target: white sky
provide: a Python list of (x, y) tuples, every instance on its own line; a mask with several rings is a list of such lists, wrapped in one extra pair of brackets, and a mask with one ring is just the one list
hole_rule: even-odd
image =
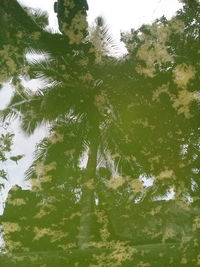
[[(178, 0), (88, 0), (89, 10), (88, 15), (88, 19), (89, 23), (92, 23), (96, 17), (100, 15), (104, 16), (107, 22), (114, 37), (119, 38), (120, 34), (120, 30), (126, 31), (132, 28), (137, 28), (143, 23), (148, 23), (152, 22), (155, 18), (159, 18), (164, 14), (168, 19), (182, 6)], [(57, 28), (57, 22), (56, 15), (53, 10), (53, 7), (55, 0), (17, 0), (24, 5), (35, 8), (40, 8), (48, 11), (49, 17), (50, 27)]]
[[(88, 18), (89, 23), (93, 22), (97, 16), (101, 15), (105, 18), (111, 33), (115, 39), (119, 41), (120, 37), (120, 31), (127, 31), (133, 28), (137, 28), (144, 23), (150, 23), (155, 19), (160, 17), (164, 14), (169, 19), (182, 5), (176, 0), (103, 0), (88, 0), (89, 7)], [(26, 154), (26, 157), (19, 161), (18, 166), (16, 163), (9, 161), (7, 167), (10, 179), (6, 185), (6, 189), (3, 193), (4, 199), (10, 186), (17, 183), (23, 186), (23, 173), (31, 162), (33, 152), (35, 145), (40, 139), (44, 137), (45, 133), (44, 129), (37, 130), (31, 138), (25, 138), (21, 132), (18, 123), (14, 122), (12, 128), (16, 135), (15, 137), (14, 152), (16, 154)], [(18, 0), (21, 4), (34, 8), (40, 8), (47, 11), (49, 14), (50, 27), (55, 29), (55, 32), (58, 28), (56, 15), (53, 10), (53, 7), (55, 0)], [(7, 84), (0, 92), (0, 109), (4, 108), (9, 101), (9, 99), (12, 93), (12, 88)], [(0, 214), (2, 211), (1, 204), (0, 206)]]
[(89, 6), (90, 7), (89, 14), (89, 22), (92, 22), (98, 15), (102, 15), (105, 17), (108, 24), (114, 36), (119, 36), (120, 30), (126, 31), (132, 28), (137, 28), (144, 23), (148, 23), (152, 22), (155, 18), (159, 18), (164, 14), (169, 19), (175, 12), (177, 10), (183, 6), (176, 0), (88, 0)]

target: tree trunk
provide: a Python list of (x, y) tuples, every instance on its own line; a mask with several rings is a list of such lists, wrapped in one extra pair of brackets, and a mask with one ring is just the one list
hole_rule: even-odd
[(99, 139), (98, 126), (94, 127), (93, 128), (92, 133), (90, 138), (91, 138), (90, 146), (87, 165), (86, 170), (83, 181), (82, 193), (81, 200), (81, 209), (80, 228), (78, 238), (78, 244), (79, 248), (83, 249), (88, 247), (89, 243), (90, 242), (94, 240), (95, 233), (94, 232), (94, 207), (95, 203), (94, 192), (94, 188), (96, 180), (96, 169), (97, 161), (98, 143)]

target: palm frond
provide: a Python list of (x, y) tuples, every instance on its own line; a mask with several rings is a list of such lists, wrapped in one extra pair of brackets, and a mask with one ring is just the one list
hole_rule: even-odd
[(27, 116), (23, 117), (22, 115), (21, 120), (21, 125), (20, 123), (21, 128), (25, 135), (26, 134), (28, 136), (32, 135), (36, 129), (37, 128), (41, 125), (43, 120), (41, 119), (43, 118), (32, 118), (31, 116)]
[(47, 25), (48, 27), (48, 14), (47, 12), (40, 9), (35, 9), (34, 14), (34, 19), (37, 25), (41, 27), (43, 30)]
[[(38, 162), (46, 164), (50, 162), (56, 162), (57, 169), (64, 168), (64, 170), (72, 168), (75, 170), (79, 168), (80, 160), (87, 147), (87, 140), (86, 142), (87, 137), (85, 133), (85, 128), (87, 128), (84, 120), (80, 120), (78, 117), (79, 123), (71, 118), (69, 118), (66, 125), (66, 117), (64, 121), (64, 116), (60, 116), (56, 121), (52, 123), (50, 131), (50, 135), (42, 140), (37, 146), (34, 155), (34, 161), (26, 172), (25, 175), (27, 181), (31, 178), (36, 176), (35, 171), (35, 167)], [(62, 180), (66, 174), (62, 171), (63, 175)], [(58, 138), (61, 137), (61, 140)], [(61, 179), (61, 177), (58, 178)]]
[(50, 53), (45, 50), (40, 48), (41, 49), (37, 48), (39, 49), (35, 49), (32, 47), (27, 47), (25, 51), (26, 58), (29, 64), (36, 62), (40, 62), (48, 59), (52, 57)]
[(0, 119), (4, 122), (6, 120), (10, 120), (16, 118), (18, 116), (22, 106), (26, 104), (30, 101), (28, 98), (28, 92), (22, 92), (16, 91), (16, 92), (12, 97), (9, 104), (8, 105), (5, 109), (0, 111)]
[(47, 138), (44, 138), (39, 144), (38, 143), (34, 152), (34, 159), (32, 163), (26, 171), (25, 174), (25, 180), (29, 180), (34, 174), (35, 170), (35, 166), (37, 162), (44, 162), (48, 153), (48, 151), (50, 147), (50, 145)]
[(38, 26), (42, 29), (44, 29), (47, 25), (48, 27), (48, 14), (47, 12), (40, 9), (28, 8), (24, 8), (25, 10), (28, 14)]
[(29, 74), (32, 79), (36, 79), (38, 78), (53, 82), (58, 82), (65, 81), (66, 79), (62, 69), (62, 65), (59, 61), (52, 59), (45, 58), (44, 60), (40, 61), (33, 59), (31, 63), (30, 64), (30, 69)]
[(7, 121), (11, 121), (18, 117), (19, 114), (17, 110), (8, 108), (5, 109), (0, 111), (0, 121), (3, 122)]
[(104, 57), (109, 56), (113, 56), (119, 52), (119, 49), (117, 44), (109, 32), (109, 28), (105, 21), (106, 20), (102, 17), (100, 16), (96, 18), (94, 26), (90, 28), (90, 33), (89, 38), (95, 49), (96, 59), (97, 63), (102, 61)]

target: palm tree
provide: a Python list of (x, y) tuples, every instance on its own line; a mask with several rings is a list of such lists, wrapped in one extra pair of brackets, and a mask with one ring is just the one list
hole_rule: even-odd
[[(56, 54), (47, 48), (49, 55), (51, 52), (50, 60), (33, 64), (30, 68), (29, 74), (33, 77), (40, 77), (48, 79), (49, 82), (53, 81), (52, 85), (47, 84), (47, 87), (42, 89), (34, 95), (29, 92), (17, 92), (14, 96), (8, 108), (3, 114), (3, 118), (20, 113), (22, 118), (22, 127), (28, 133), (32, 133), (36, 126), (43, 121), (59, 121), (65, 120), (66, 122), (71, 120), (80, 121), (85, 130), (84, 135), (84, 143), (80, 144), (82, 147), (86, 144), (89, 148), (88, 157), (88, 161), (82, 187), (82, 211), (80, 239), (79, 244), (81, 248), (84, 245), (89, 237), (90, 221), (88, 214), (92, 212), (94, 201), (94, 192), (87, 187), (87, 182), (93, 180), (94, 184), (95, 182), (98, 146), (100, 133), (100, 125), (108, 114), (101, 115), (102, 109), (106, 103), (106, 96), (99, 85), (102, 83), (91, 74), (93, 67), (93, 73), (98, 70), (92, 62), (95, 56), (92, 51), (85, 56), (85, 48), (92, 46), (87, 44), (79, 44), (79, 51), (75, 51), (76, 46), (71, 45), (70, 49), (67, 54)], [(79, 145), (76, 152), (78, 156), (74, 165), (76, 165), (80, 157), (82, 150)], [(30, 28), (35, 30), (37, 26), (33, 22)], [(106, 36), (108, 30), (102, 30), (103, 34)], [(55, 109), (55, 106), (59, 106), (59, 109)], [(43, 34), (40, 29), (39, 33)], [(102, 28), (105, 26), (102, 23)], [(73, 41), (69, 40), (70, 44)]]
[[(65, 178), (66, 169), (65, 164), (73, 171), (72, 177), (81, 177), (72, 183), (71, 188), (76, 188), (80, 192), (78, 196), (81, 211), (79, 236), (77, 241), (79, 248), (85, 248), (94, 238), (95, 229), (92, 230), (94, 219), (95, 201), (99, 201), (98, 206), (105, 210), (114, 209), (125, 210), (125, 215), (131, 213), (136, 201), (143, 204), (148, 211), (143, 215), (148, 217), (147, 213), (159, 213), (159, 203), (156, 209), (148, 210), (148, 205), (153, 200), (159, 196), (166, 195), (169, 189), (173, 188), (176, 194), (178, 204), (181, 199), (197, 193), (198, 189), (191, 189), (191, 173), (198, 185), (198, 174), (192, 170), (197, 168), (199, 146), (198, 141), (198, 99), (195, 87), (198, 83), (198, 63), (191, 55), (197, 53), (193, 50), (199, 43), (197, 30), (199, 22), (193, 27), (191, 21), (195, 18), (199, 21), (199, 9), (191, 9), (186, 5), (184, 11), (179, 11), (176, 17), (169, 21), (163, 18), (150, 25), (143, 26), (138, 30), (122, 37), (127, 46), (129, 55), (122, 59), (118, 60), (108, 56), (102, 56), (95, 62), (95, 48), (89, 43), (82, 42), (65, 53), (56, 53), (47, 46), (47, 50), (50, 56), (48, 60), (41, 62), (36, 62), (29, 66), (31, 77), (44, 78), (48, 81), (47, 86), (36, 93), (24, 92), (15, 95), (10, 104), (3, 114), (4, 119), (11, 114), (20, 114), (23, 128), (27, 133), (32, 133), (37, 126), (44, 121), (51, 122), (51, 135), (41, 143), (35, 161), (27, 174), (32, 180), (36, 179), (41, 170), (37, 164), (42, 162), (42, 172), (47, 169), (49, 174), (56, 178), (52, 187), (52, 183), (44, 183), (44, 193), (45, 197), (62, 184)], [(145, 179), (154, 177), (154, 185), (146, 189), (142, 181), (142, 174)], [(88, 158), (85, 170), (80, 170), (80, 160), (86, 150)], [(104, 27), (101, 20), (97, 20), (99, 28)], [(70, 182), (66, 181), (66, 187), (70, 188)], [(169, 240), (164, 235), (161, 240)], [(55, 165), (59, 172), (55, 173)], [(69, 34), (68, 28), (64, 33)], [(185, 22), (187, 27), (182, 27)], [(184, 44), (184, 49), (180, 44)]]

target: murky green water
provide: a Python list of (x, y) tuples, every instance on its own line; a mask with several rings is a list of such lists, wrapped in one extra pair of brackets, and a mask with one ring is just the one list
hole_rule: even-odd
[[(60, 33), (54, 33), (44, 30), (48, 22), (45, 13), (24, 9), (14, 0), (0, 0), (0, 60), (1, 64), (0, 75), (1, 91), (13, 92), (9, 103), (0, 112), (1, 119), (0, 146), (0, 192), (3, 199), (9, 190), (0, 221), (1, 242), (0, 267), (19, 266), (89, 266), (93, 267), (122, 266), (154, 267), (159, 266), (200, 266), (200, 177), (199, 162), (200, 140), (200, 94), (199, 90), (200, 78), (200, 6), (198, 0), (184, 1), (183, 7), (170, 20), (163, 17), (148, 25), (144, 25), (128, 33), (123, 33), (121, 38), (127, 49), (127, 54), (120, 57), (113, 56), (117, 48), (108, 31), (103, 18), (96, 19), (96, 27), (89, 27), (86, 19), (87, 1), (58, 1), (55, 7), (58, 19)], [(28, 151), (28, 141), (34, 148), (33, 158)], [(31, 81), (37, 88), (31, 90), (25, 85)], [(20, 172), (23, 168), (26, 170), (24, 179)], [(20, 138), (17, 129), (21, 127)]]

